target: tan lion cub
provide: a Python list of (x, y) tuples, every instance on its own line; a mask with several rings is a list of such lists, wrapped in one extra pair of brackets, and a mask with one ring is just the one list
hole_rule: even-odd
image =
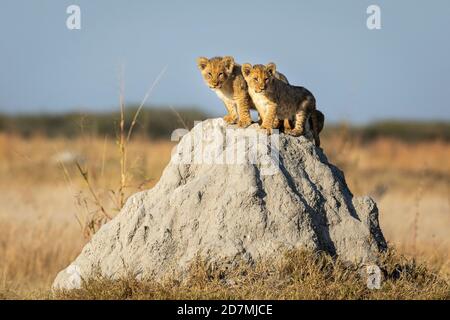
[(214, 57), (210, 59), (203, 57), (197, 58), (197, 63), (205, 82), (218, 96), (224, 103), (228, 113), (224, 118), (224, 121), (230, 124), (234, 124), (238, 121), (238, 126), (245, 128), (251, 124), (250, 108), (255, 108), (247, 90), (247, 84), (241, 72), (241, 66), (235, 63), (234, 58), (229, 55), (224, 57)]
[[(197, 58), (197, 63), (205, 82), (218, 96), (223, 101), (228, 112), (224, 119), (228, 124), (235, 124), (238, 120), (238, 125), (245, 128), (252, 123), (250, 113), (250, 109), (257, 109), (262, 122), (267, 110), (260, 108), (254, 104), (248, 92), (248, 88), (247, 83), (242, 75), (241, 66), (235, 62), (233, 57), (229, 56), (224, 57), (214, 57), (210, 59), (203, 57)], [(275, 72), (274, 77), (288, 84), (287, 78), (279, 72)], [(280, 124), (277, 118), (273, 123), (273, 128), (277, 128)]]
[(273, 125), (274, 119), (288, 119), (295, 115), (295, 127), (287, 133), (296, 136), (304, 134), (305, 124), (309, 117), (311, 116), (312, 130), (316, 146), (320, 146), (318, 113), (314, 112), (316, 109), (316, 102), (314, 97), (310, 91), (303, 87), (294, 86), (281, 81), (274, 76), (276, 72), (276, 66), (273, 62), (266, 65), (253, 65), (247, 63), (242, 65), (242, 72), (249, 88), (249, 93), (254, 103), (258, 109), (265, 109), (266, 111), (261, 127), (271, 133)]

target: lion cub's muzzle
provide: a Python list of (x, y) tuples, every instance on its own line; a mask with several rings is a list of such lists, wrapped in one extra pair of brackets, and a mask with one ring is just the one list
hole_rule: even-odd
[(214, 83), (209, 85), (211, 89), (219, 89), (223, 86), (222, 85), (221, 83)]

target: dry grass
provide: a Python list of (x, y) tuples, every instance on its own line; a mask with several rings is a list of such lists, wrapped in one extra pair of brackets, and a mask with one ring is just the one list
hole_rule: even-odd
[(150, 281), (138, 282), (132, 277), (118, 281), (102, 279), (90, 280), (83, 284), (83, 289), (67, 292), (58, 292), (51, 298), (62, 299), (450, 299), (450, 286), (446, 281), (424, 266), (403, 258), (392, 252), (387, 253), (380, 263), (384, 276), (383, 284), (380, 289), (369, 289), (366, 283), (367, 279), (364, 270), (356, 270), (343, 265), (327, 256), (303, 251), (291, 251), (285, 253), (280, 260), (272, 261), (260, 261), (251, 266), (243, 265), (230, 269), (222, 269), (209, 265), (198, 259), (192, 264), (189, 276), (182, 282), (172, 279), (167, 279), (161, 283)]
[[(448, 299), (448, 287), (442, 286), (442, 281), (430, 275), (435, 274), (445, 277), (450, 273), (450, 238), (447, 233), (450, 228), (450, 169), (449, 165), (450, 145), (442, 142), (422, 143), (412, 145), (393, 140), (382, 139), (366, 145), (350, 140), (343, 132), (323, 140), (323, 147), (331, 161), (337, 164), (345, 171), (348, 184), (355, 194), (368, 194), (376, 198), (380, 211), (380, 221), (386, 237), (400, 252), (427, 264), (433, 271), (425, 271), (420, 265), (412, 274), (406, 274), (408, 281), (388, 280), (381, 291), (368, 292), (364, 287), (356, 284), (358, 280), (354, 274), (336, 279), (325, 274), (323, 279), (300, 277), (301, 270), (286, 274), (273, 275), (266, 279), (256, 268), (252, 277), (238, 277), (234, 285), (219, 285), (220, 279), (204, 281), (196, 277), (198, 283), (173, 284), (162, 287), (124, 282), (116, 284), (101, 282), (110, 294), (96, 292), (95, 286), (82, 292), (88, 298), (100, 297), (105, 298), (193, 298), (197, 297), (262, 298), (441, 298)], [(57, 272), (67, 265), (79, 252), (86, 240), (83, 236), (82, 221), (96, 210), (95, 203), (76, 167), (77, 160), (88, 174), (90, 183), (108, 212), (116, 212), (121, 207), (114, 192), (121, 183), (120, 156), (115, 140), (92, 136), (69, 140), (61, 138), (50, 139), (37, 136), (27, 139), (9, 135), (0, 135), (0, 298), (51, 298), (48, 289)], [(127, 182), (123, 190), (125, 198), (137, 190), (150, 188), (156, 183), (169, 158), (174, 144), (166, 141), (152, 141), (136, 137), (127, 146)], [(62, 170), (60, 162), (64, 163), (66, 171)], [(276, 290), (270, 288), (277, 283)], [(312, 290), (305, 291), (306, 286)]]

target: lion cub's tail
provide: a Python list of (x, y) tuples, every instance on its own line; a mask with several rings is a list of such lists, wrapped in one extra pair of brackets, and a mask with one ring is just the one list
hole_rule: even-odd
[(309, 119), (309, 124), (312, 129), (316, 146), (320, 147), (320, 139), (319, 135), (322, 130), (323, 130), (325, 118), (324, 114), (319, 110), (315, 109), (312, 113)]

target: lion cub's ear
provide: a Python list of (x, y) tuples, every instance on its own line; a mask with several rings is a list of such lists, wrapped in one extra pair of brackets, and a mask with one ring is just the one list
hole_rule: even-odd
[(276, 67), (275, 63), (271, 63), (273, 62), (269, 63), (268, 63), (266, 67), (266, 68), (269, 73), (269, 74), (274, 75), (276, 71)]
[(197, 59), (197, 63), (198, 67), (200, 70), (204, 70), (206, 67), (209, 61), (206, 57), (200, 57), (198, 58)]
[(245, 77), (249, 76), (250, 73), (252, 68), (252, 65), (248, 63), (244, 63), (241, 68), (242, 72), (244, 76)]
[(230, 56), (224, 56), (222, 60), (226, 70), (229, 73), (231, 73), (233, 70), (235, 62), (234, 63), (234, 58)]

